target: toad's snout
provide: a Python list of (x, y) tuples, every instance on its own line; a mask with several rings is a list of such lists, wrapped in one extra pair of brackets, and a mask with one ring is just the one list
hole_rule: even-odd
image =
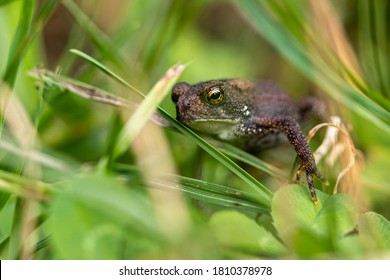
[(188, 100), (179, 100), (176, 105), (176, 119), (182, 122), (186, 122), (185, 121), (191, 113), (192, 102)]

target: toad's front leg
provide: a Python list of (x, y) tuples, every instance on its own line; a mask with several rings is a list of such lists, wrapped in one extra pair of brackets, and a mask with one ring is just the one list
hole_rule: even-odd
[(318, 170), (312, 153), (304, 135), (301, 130), (298, 122), (293, 118), (289, 116), (279, 116), (275, 117), (267, 117), (251, 118), (246, 124), (246, 125), (252, 133), (262, 133), (263, 130), (274, 129), (282, 132), (286, 137), (295, 150), (301, 160), (301, 164), (297, 172), (297, 181), (300, 177), (304, 172), (306, 175), (307, 181), (311, 196), (313, 200), (314, 204), (318, 204), (318, 199), (314, 188), (313, 177), (315, 176), (325, 182), (325, 178)]

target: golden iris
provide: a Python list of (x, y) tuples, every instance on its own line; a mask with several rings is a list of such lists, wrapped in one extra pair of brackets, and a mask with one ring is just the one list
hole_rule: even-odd
[(217, 105), (221, 103), (223, 101), (224, 97), (224, 93), (221, 87), (217, 86), (213, 87), (211, 87), (206, 95), (206, 101), (212, 105)]

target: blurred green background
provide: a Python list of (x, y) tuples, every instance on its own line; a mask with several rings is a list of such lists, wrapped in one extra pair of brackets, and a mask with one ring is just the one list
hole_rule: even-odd
[[(179, 0), (157, 1), (70, 1), (12, 1), (0, 0), (0, 73), (1, 77), (0, 202), (0, 259), (129, 259), (346, 258), (389, 258), (390, 181), (387, 176), (390, 164), (390, 83), (389, 4), (386, 0), (368, 1), (257, 1), (253, 0), (235, 1)], [(137, 130), (130, 125), (130, 132), (123, 129), (143, 99), (138, 92), (116, 81), (113, 72), (144, 94), (159, 92), (151, 90), (171, 66), (178, 63), (187, 65), (178, 80), (193, 83), (211, 79), (241, 77), (248, 79), (273, 81), (296, 99), (314, 95), (327, 104), (328, 115), (339, 115), (350, 138), (341, 133), (329, 152), (320, 162), (319, 168), (331, 182), (329, 188), (316, 181), (322, 203), (316, 208), (312, 204), (305, 187), (289, 186), (285, 189), (295, 156), (293, 149), (286, 145), (262, 152), (259, 159), (231, 147), (214, 142), (206, 144), (176, 123), (180, 132), (148, 122), (133, 140), (126, 137)], [(63, 87), (62, 81), (94, 87), (121, 97), (133, 105), (127, 110), (81, 98)], [(174, 118), (176, 112), (168, 91), (160, 90), (166, 96), (159, 106)], [(102, 63), (103, 69), (68, 50), (78, 49)], [(310, 143), (312, 148), (319, 147), (325, 134), (323, 127)], [(29, 72), (37, 68), (55, 72), (32, 78)], [(119, 143), (128, 143), (129, 149), (113, 156)], [(220, 154), (216, 146), (236, 161), (237, 166)], [(338, 189), (334, 189), (337, 179), (344, 171)], [(144, 114), (136, 123), (142, 123), (149, 117)], [(306, 134), (317, 123), (311, 123), (305, 129)]]

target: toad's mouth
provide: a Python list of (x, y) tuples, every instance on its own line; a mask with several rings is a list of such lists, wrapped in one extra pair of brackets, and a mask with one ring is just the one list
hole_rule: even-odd
[(191, 120), (187, 119), (188, 120), (180, 120), (181, 122), (189, 127), (194, 130), (209, 134), (218, 134), (225, 131), (232, 129), (239, 123), (239, 121), (234, 119), (195, 119)]

